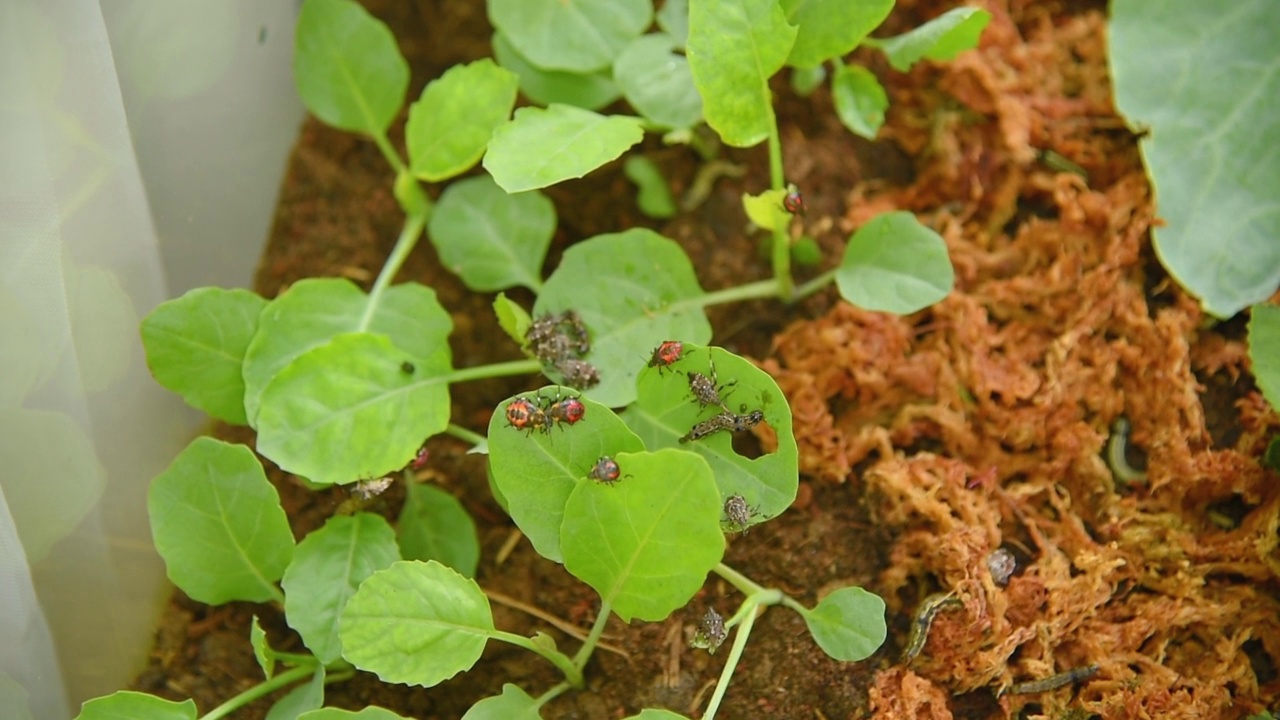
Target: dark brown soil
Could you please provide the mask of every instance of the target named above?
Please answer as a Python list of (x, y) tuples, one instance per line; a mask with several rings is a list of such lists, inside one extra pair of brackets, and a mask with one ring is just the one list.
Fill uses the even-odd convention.
[[(766, 302), (712, 309), (717, 344), (758, 359), (782, 384), (793, 404), (804, 473), (795, 508), (732, 542), (726, 561), (763, 585), (780, 587), (809, 606), (833, 587), (858, 583), (889, 602), (890, 640), (864, 664), (835, 663), (819, 650), (794, 612), (772, 608), (757, 624), (720, 714), (721, 718), (889, 718), (1086, 717), (1235, 718), (1275, 705), (1280, 694), (1276, 586), (1280, 483), (1256, 459), (1280, 421), (1262, 405), (1247, 373), (1238, 321), (1207, 330), (1197, 306), (1164, 277), (1150, 250), (1151, 201), (1132, 137), (1114, 115), (1106, 72), (1103, 2), (989, 1), (994, 20), (980, 48), (951, 63), (896, 74), (878, 56), (858, 54), (890, 90), (892, 110), (878, 143), (857, 140), (838, 123), (825, 90), (801, 99), (777, 82), (787, 174), (807, 195), (806, 227), (834, 264), (849, 233), (879, 211), (909, 209), (946, 237), (957, 269), (957, 289), (943, 304), (906, 319), (855, 310), (827, 291), (792, 307)], [(270, 298), (301, 277), (342, 275), (368, 287), (393, 245), (402, 217), (390, 192), (392, 175), (373, 144), (309, 120), (294, 152), (255, 289)], [(769, 268), (741, 210), (740, 194), (765, 188), (765, 150), (723, 152), (746, 169), (744, 180), (722, 179), (705, 204), (662, 225), (641, 215), (618, 163), (549, 190), (561, 218), (548, 269), (567, 245), (593, 234), (651, 226), (685, 246), (707, 290), (766, 278)], [(610, 622), (606, 642), (629, 655), (598, 651), (587, 669), (588, 690), (564, 694), (544, 708), (545, 718), (617, 719), (656, 706), (698, 717), (725, 658), (690, 649), (687, 642), (706, 607), (736, 608), (733, 588), (713, 578), (688, 607), (658, 624)], [(304, 651), (277, 607), (240, 604), (210, 608), (177, 594), (158, 631), (153, 661), (134, 688), (196, 701), (204, 712), (261, 680), (247, 640), (251, 615), (260, 615), (275, 648)], [(597, 607), (593, 592), (523, 542), (497, 563), (514, 527), (489, 495), (483, 459), (449, 438), (436, 438), (423, 478), (459, 496), (480, 526), (483, 555), (477, 579), (482, 586), (587, 629)], [(559, 680), (551, 665), (524, 651), (493, 643), (474, 670), (430, 690), (383, 685), (366, 673), (327, 689), (327, 704), (354, 710), (373, 703), (418, 719), (454, 719), (511, 681), (535, 696)], [(489, 53), (483, 3), (369, 0), (371, 10), (391, 25), (413, 68), (412, 96), (447, 67)], [(464, 367), (520, 357), (491, 316), (492, 296), (469, 293), (422, 241), (397, 279), (428, 284), (454, 316), (454, 365)], [(1122, 414), (1131, 420), (1150, 480), (1144, 486), (1117, 487), (1101, 458), (1111, 422)], [(322, 524), (347, 497), (341, 488), (315, 493), (271, 468), (298, 538)], [(500, 399), (541, 382), (532, 377), (454, 387), (454, 421), (481, 432)], [(952, 592), (962, 604), (939, 614), (923, 654), (908, 667), (898, 660), (915, 607), (934, 591)], [(1089, 683), (1036, 695), (996, 696), (1003, 687), (1091, 663), (1100, 667)], [(681, 194), (699, 169), (694, 153), (649, 139), (643, 147)], [(523, 612), (495, 603), (497, 627), (516, 633), (550, 632), (564, 649), (577, 641)], [(951, 3), (901, 1), (885, 33), (902, 32)], [(997, 546), (1012, 549), (1021, 566), (1006, 589), (993, 584), (983, 562)], [(1081, 165), (1088, 179), (1049, 170), (1037, 154), (1048, 149)], [(234, 717), (262, 719), (271, 702), (263, 699)], [(403, 491), (374, 508), (394, 518)], [(219, 435), (252, 444), (250, 432), (223, 428)]]

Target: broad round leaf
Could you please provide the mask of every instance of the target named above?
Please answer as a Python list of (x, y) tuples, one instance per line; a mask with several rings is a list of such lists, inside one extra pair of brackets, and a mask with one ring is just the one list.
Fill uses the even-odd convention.
[(684, 49), (688, 39), (689, 5), (688, 0), (665, 0), (660, 8), (656, 13), (656, 21), (660, 29), (674, 40), (678, 48)]
[(294, 540), (275, 488), (267, 480), (261, 464), (249, 448), (202, 437), (192, 442), (151, 484), (148, 493), (148, 513), (157, 550), (165, 561), (169, 578), (192, 598), (213, 606), (234, 600), (264, 602), (278, 596), (273, 583), (280, 579), (294, 554)]
[(536, 190), (511, 195), (496, 185), (489, 175), (481, 175), (453, 182), (441, 196), (429, 223), (429, 236), (444, 265), (462, 278), (467, 287), (475, 291), (488, 292), (521, 285), (537, 292), (541, 287), (541, 269), (556, 226), (556, 213), (552, 202)]
[(860, 661), (870, 657), (885, 641), (887, 630), (885, 620), (885, 603), (880, 597), (859, 587), (845, 587), (829, 594), (814, 608), (802, 614), (809, 629), (818, 645), (830, 656), (836, 660), (849, 662)]
[(1132, 126), (1150, 129), (1141, 140), (1142, 157), (1155, 192), (1160, 223), (1151, 229), (1155, 248), (1162, 265), (1214, 315), (1226, 319), (1251, 304), (1266, 300), (1280, 285), (1280, 166), (1275, 153), (1280, 144), (1280, 118), (1275, 99), (1280, 96), (1280, 63), (1274, 45), (1280, 23), (1280, 4), (1270, 0), (1240, 0), (1225, 6), (1208, 3), (1185, 3), (1115, 0), (1107, 30), (1116, 104)]
[(417, 177), (430, 182), (436, 182), (463, 173), (481, 158), (495, 128), (507, 120), (514, 106), (517, 90), (517, 77), (511, 72), (496, 65), (492, 59), (486, 58), (464, 65), (455, 65), (437, 79), (427, 84), (418, 100), (411, 105), (405, 131), (411, 171)]
[[(334, 278), (311, 278), (299, 281), (269, 303), (259, 316), (258, 330), (245, 353), (243, 371), (245, 387), (245, 408), (251, 424), (256, 428), (262, 393), (275, 376), (295, 359), (310, 350), (325, 344), (338, 334), (360, 331), (370, 297), (349, 280)], [(447, 338), (452, 329), (452, 319), (440, 304), (433, 290), (416, 283), (406, 283), (386, 288), (366, 330), (388, 336), (408, 358), (429, 358), (448, 351)]]
[(411, 720), (389, 710), (371, 705), (358, 711), (351, 711), (334, 708), (323, 708), (305, 713), (299, 716), (296, 720)]
[(832, 78), (832, 92), (835, 109), (842, 124), (852, 132), (862, 137), (874, 140), (884, 120), (884, 115), (888, 105), (888, 96), (875, 75), (865, 68), (857, 65), (840, 65)]
[(298, 544), (292, 562), (284, 575), (282, 584), (286, 593), (285, 610), (288, 624), (299, 633), (306, 645), (321, 663), (328, 664), (341, 658), (341, 647), (338, 636), (338, 623), (341, 612), (362, 581), (375, 571), (383, 569), (400, 559), (394, 532), (381, 516), (368, 513), (358, 513), (352, 516), (332, 516), (324, 526), (312, 532)]
[(788, 24), (777, 0), (690, 0), (687, 56), (696, 86), (703, 100), (703, 111), (707, 122), (727, 144), (739, 147), (749, 147), (763, 141), (776, 125), (768, 79), (784, 65), (797, 33), (796, 28)]
[(683, 55), (673, 52), (676, 46), (674, 39), (664, 33), (644, 35), (633, 41), (619, 56), (614, 63), (613, 76), (629, 103), (650, 122), (662, 128), (676, 129), (689, 128), (697, 124), (702, 118), (702, 100), (694, 84), (687, 60)]
[(295, 40), (294, 65), (295, 82), (300, 96), (310, 112), (326, 123), (340, 129), (372, 135), (384, 134), (402, 105), (409, 83), (409, 69), (389, 29), (352, 0), (306, 0), (299, 15)]
[(712, 330), (699, 302), (703, 294), (687, 256), (678, 244), (650, 230), (638, 228), (619, 233), (599, 235), (576, 244), (565, 252), (560, 265), (547, 281), (535, 304), (534, 315), (575, 309), (589, 328), (592, 350), (586, 359), (601, 372), (601, 384), (587, 391), (592, 398), (612, 407), (622, 407), (635, 399), (635, 379), (658, 344), (667, 339), (687, 339), (692, 342), (708, 342)]
[(585, 397), (580, 398), (586, 410), (582, 419), (570, 426), (551, 427), (549, 432), (531, 432), (510, 426), (506, 418), (506, 408), (517, 398), (530, 398), (540, 406), (561, 393), (562, 388), (547, 386), (534, 393), (525, 393), (509, 398), (497, 406), (488, 428), (490, 469), (493, 483), (506, 502), (506, 509), (540, 554), (556, 562), (563, 562), (560, 533), (565, 504), (574, 488), (582, 482), (589, 482), (588, 475), (600, 457), (643, 450), (643, 444), (608, 407)]
[(1280, 307), (1268, 305), (1255, 305), (1251, 310), (1251, 316), (1248, 326), (1248, 352), (1256, 382), (1265, 399), (1275, 408), (1280, 408)]
[(852, 51), (868, 34), (882, 23), (894, 6), (893, 0), (860, 0), (853, 2), (838, 0), (814, 1), (806, 0), (782, 0), (781, 4), (789, 22), (798, 27), (798, 34), (787, 61), (789, 65), (804, 68), (816, 67), (829, 60), (838, 58)]
[(437, 560), (468, 577), (474, 577), (478, 565), (480, 549), (475, 523), (456, 497), (434, 486), (423, 483), (409, 482), (407, 490), (407, 497), (398, 519), (399, 536), (398, 540), (402, 558), (414, 560)]
[(982, 32), (991, 19), (991, 14), (983, 9), (959, 6), (905, 34), (868, 43), (879, 48), (886, 54), (892, 67), (903, 73), (921, 59), (939, 60), (943, 61), (952, 59), (961, 52), (976, 47)]
[(181, 394), (186, 402), (216, 418), (233, 424), (246, 425), (242, 368), (244, 354), (257, 328), (259, 314), (268, 302), (247, 289), (195, 288), (181, 297), (158, 305), (141, 323), (141, 333), (149, 367), (157, 382), (169, 390)]
[(501, 695), (483, 699), (471, 707), (464, 715), (462, 720), (542, 720), (539, 711), (542, 704), (514, 684), (504, 683)]
[(545, 187), (567, 179), (581, 177), (614, 159), (641, 140), (644, 134), (638, 117), (606, 116), (567, 105), (552, 105), (547, 108), (524, 107), (517, 110), (513, 120), (496, 130), (483, 163), (498, 185), (510, 193)]
[(372, 575), (363, 582), (342, 613), (339, 631), (345, 659), (361, 669), (377, 674), (382, 681), (430, 687), (470, 668), (479, 658), (494, 627), (488, 600), (477, 584), (438, 562), (401, 561)]
[[(665, 371), (647, 367), (641, 374), (637, 386), (638, 398), (623, 414), (624, 421), (643, 440), (647, 449), (677, 448), (697, 453), (712, 467), (722, 500), (733, 494), (741, 495), (754, 510), (752, 524), (774, 517), (788, 508), (794, 500), (798, 489), (798, 450), (792, 427), (792, 416), (787, 402), (776, 382), (766, 373), (745, 360), (720, 348), (685, 343), (682, 358)], [(724, 408), (713, 406), (702, 408), (690, 389), (688, 374), (695, 371), (711, 378), (712, 364), (722, 400), (734, 414), (746, 414), (760, 409), (764, 421), (777, 435), (777, 450), (754, 459), (740, 454), (734, 449), (733, 436), (729, 430), (720, 430), (700, 438), (680, 442), (696, 425), (724, 412)]]
[(145, 718), (149, 720), (196, 720), (198, 712), (195, 702), (189, 699), (181, 702), (170, 701), (149, 694), (132, 691), (118, 691), (110, 695), (89, 700), (84, 703), (80, 712), (73, 720), (122, 720), (130, 718)]
[(661, 621), (686, 604), (704, 583), (708, 572), (722, 559), (726, 541), (720, 528), (721, 501), (710, 466), (696, 454), (668, 448), (654, 453), (619, 453), (614, 457), (623, 474), (613, 485), (587, 481), (576, 486), (565, 507), (562, 534), (566, 570), (593, 587), (623, 620)]
[(562, 70), (583, 73), (607, 68), (626, 45), (648, 27), (652, 19), (652, 5), (650, 0), (490, 0), (487, 4), (490, 21), (497, 30), (507, 36), (515, 48), (535, 66), (548, 70)]
[(838, 289), (844, 299), (864, 309), (902, 314), (915, 312), (945, 298), (953, 286), (954, 273), (944, 240), (934, 231), (921, 225), (911, 213), (899, 211), (878, 215), (863, 226), (850, 238), (836, 276)]
[(279, 372), (263, 394), (258, 421), (257, 450), (287, 471), (299, 474), (318, 484), (344, 483), (366, 478), (377, 478), (403, 467), (414, 455), (424, 439), (440, 433), (448, 426), (450, 406), (447, 376), (450, 370), (447, 345), (440, 348), (434, 356), (410, 359), (385, 336), (369, 333), (350, 333), (337, 336), (325, 344), (307, 351)]
[(540, 105), (565, 104), (596, 111), (614, 101), (622, 95), (607, 71), (603, 70), (585, 74), (541, 69), (531, 64), (512, 47), (509, 40), (501, 33), (495, 33), (492, 39), (494, 55), (498, 63), (518, 76), (520, 90), (531, 100)]

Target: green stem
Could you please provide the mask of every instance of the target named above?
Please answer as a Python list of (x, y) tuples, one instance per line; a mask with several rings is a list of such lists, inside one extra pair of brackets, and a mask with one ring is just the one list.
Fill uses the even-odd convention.
[[(771, 257), (778, 298), (785, 302), (789, 302), (793, 299), (794, 283), (791, 273), (790, 241), (787, 235), (785, 224), (774, 228)], [(784, 176), (780, 138), (776, 118), (770, 107), (770, 131), (768, 137), (768, 145), (771, 185), (774, 190), (784, 190)]]
[(416, 244), (425, 227), (426, 221), (426, 213), (416, 213), (406, 217), (404, 225), (393, 249), (378, 276), (370, 292), (365, 312), (357, 329), (358, 333), (367, 331), (376, 312), (383, 294)]
[(713, 720), (720, 704), (727, 690), (733, 673), (740, 660), (759, 610), (751, 598), (746, 602), (752, 606), (736, 630), (735, 638), (728, 657), (707, 708), (702, 716), (702, 720)]
[(601, 607), (595, 622), (582, 646), (573, 658), (574, 666), (580, 670), (585, 666), (596, 646), (604, 630), (611, 613), (611, 603), (606, 600), (602, 599)]
[(791, 298), (792, 302), (796, 302), (812, 295), (834, 282), (837, 272), (834, 268), (804, 283), (796, 288), (793, 293)]
[(582, 672), (568, 656), (556, 650), (544, 647), (533, 642), (530, 638), (503, 631), (494, 630), (490, 636), (494, 639), (502, 641), (524, 648), (541, 656), (560, 669), (568, 682), (572, 687), (581, 689), (585, 685)]
[(699, 307), (706, 307), (712, 305), (758, 299), (765, 299), (778, 296), (779, 288), (777, 279), (769, 279), (740, 285), (705, 294), (688, 302)]
[(485, 436), (458, 425), (450, 423), (446, 428), (445, 433), (453, 436), (475, 446), (482, 444), (488, 439)]
[(722, 562), (713, 568), (713, 571), (722, 577), (749, 598), (769, 592), (766, 588), (757, 584), (742, 574)]
[(283, 672), (231, 698), (202, 717), (202, 720), (219, 720), (225, 717), (229, 717), (231, 713), (259, 698), (269, 694), (296, 681), (315, 673), (316, 664), (314, 660), (310, 665), (302, 665)]
[(385, 133), (378, 133), (371, 136), (384, 157), (394, 170), (397, 175), (406, 170), (405, 164)]
[(537, 373), (542, 370), (542, 364), (537, 359), (526, 359), (522, 360), (511, 361), (458, 369), (441, 379), (450, 384), (480, 379)]
[(536, 707), (540, 708), (544, 705), (571, 688), (569, 682), (561, 682), (549, 689), (535, 700)]

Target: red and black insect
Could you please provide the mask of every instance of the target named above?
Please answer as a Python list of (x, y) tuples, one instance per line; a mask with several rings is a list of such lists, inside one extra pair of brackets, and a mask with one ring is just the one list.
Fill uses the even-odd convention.
[(660, 374), (667, 369), (673, 364), (681, 359), (684, 350), (682, 341), (667, 340), (658, 345), (653, 351), (651, 357), (646, 366), (651, 368), (655, 367), (658, 368)]
[(507, 406), (505, 412), (508, 425), (517, 429), (528, 431), (531, 435), (534, 430), (539, 430), (543, 432), (548, 432), (552, 422), (544, 409), (527, 398), (519, 397), (510, 402)]
[(799, 190), (793, 185), (789, 185), (787, 192), (782, 201), (784, 209), (789, 213), (803, 217), (808, 210), (803, 197)]
[(411, 469), (415, 470), (419, 470), (426, 466), (429, 460), (429, 452), (427, 446), (423, 445), (417, 452), (410, 464)]
[(620, 467), (614, 459), (608, 456), (602, 456), (595, 463), (589, 473), (589, 477), (602, 483), (607, 485), (611, 485), (615, 483), (622, 477)]
[(552, 398), (546, 410), (547, 415), (554, 423), (564, 423), (572, 425), (583, 419), (586, 409), (584, 404), (576, 397)]

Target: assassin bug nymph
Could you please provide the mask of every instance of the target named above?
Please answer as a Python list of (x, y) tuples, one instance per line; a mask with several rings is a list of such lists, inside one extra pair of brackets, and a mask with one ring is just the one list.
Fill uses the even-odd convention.
[(721, 396), (722, 391), (727, 396), (727, 390), (736, 384), (736, 380), (719, 386), (715, 369), (714, 362), (709, 362), (709, 376), (695, 371), (688, 372), (687, 376), (690, 388), (701, 409), (705, 409), (709, 405), (717, 406), (728, 413), (728, 409)]

